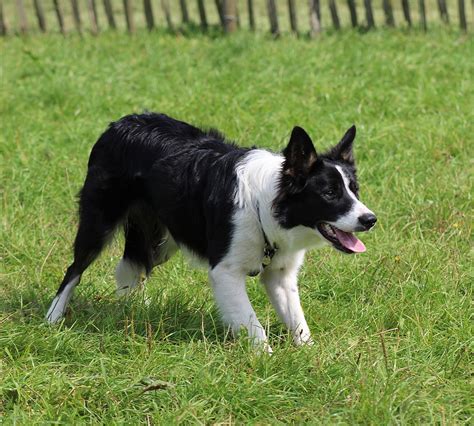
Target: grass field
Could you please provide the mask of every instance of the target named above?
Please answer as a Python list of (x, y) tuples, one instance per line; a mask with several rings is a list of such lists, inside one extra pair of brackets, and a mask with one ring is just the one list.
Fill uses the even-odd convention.
[[(472, 177), (474, 152), (474, 40), (446, 30), (434, 30), (427, 34), (381, 30), (366, 34), (347, 32), (312, 42), (285, 37), (275, 42), (261, 35), (240, 34), (230, 38), (187, 37), (144, 33), (134, 37), (109, 33), (98, 38), (49, 36), (1, 40), (0, 167), (2, 192), (0, 250), (0, 421), (6, 424), (59, 423), (146, 423), (267, 424), (282, 423), (451, 424), (472, 422), (472, 324), (470, 314), (472, 295)], [(362, 237), (369, 250), (361, 256), (344, 256), (329, 248), (309, 254), (300, 275), (301, 299), (316, 345), (295, 349), (277, 319), (256, 279), (249, 279), (249, 293), (261, 321), (269, 326), (273, 357), (255, 355), (244, 339), (230, 340), (224, 335), (203, 271), (193, 271), (180, 255), (153, 273), (147, 284), (148, 305), (140, 293), (129, 301), (115, 301), (113, 271), (122, 251), (120, 236), (84, 276), (64, 325), (48, 327), (42, 319), (71, 258), (71, 246), (76, 228), (75, 197), (83, 181), (90, 147), (109, 122), (125, 114), (146, 109), (162, 111), (195, 124), (218, 127), (241, 145), (257, 145), (277, 150), (283, 147), (294, 124), (305, 127), (321, 150), (334, 143), (353, 122), (358, 126), (357, 148), (362, 199), (379, 215), (375, 231)]]

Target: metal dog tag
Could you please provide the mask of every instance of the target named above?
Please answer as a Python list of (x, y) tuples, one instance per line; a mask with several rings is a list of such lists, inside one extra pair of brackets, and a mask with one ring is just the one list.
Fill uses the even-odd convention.
[(272, 258), (269, 254), (265, 254), (262, 260), (262, 264), (265, 268), (266, 267), (271, 264)]

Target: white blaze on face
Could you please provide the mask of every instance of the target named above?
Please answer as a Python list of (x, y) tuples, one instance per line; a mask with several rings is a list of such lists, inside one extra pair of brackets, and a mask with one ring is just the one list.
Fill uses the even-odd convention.
[(328, 222), (334, 226), (341, 230), (348, 232), (352, 232), (357, 231), (359, 226), (360, 226), (359, 217), (366, 214), (373, 214), (373, 212), (364, 205), (354, 194), (349, 187), (350, 182), (347, 176), (341, 166), (337, 165), (335, 167), (340, 174), (344, 183), (345, 189), (353, 201), (352, 207), (345, 215), (340, 217), (336, 222)]

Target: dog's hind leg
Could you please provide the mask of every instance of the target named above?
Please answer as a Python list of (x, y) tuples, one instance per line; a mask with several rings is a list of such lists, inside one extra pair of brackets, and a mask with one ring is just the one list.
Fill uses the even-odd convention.
[(101, 251), (106, 241), (113, 230), (113, 225), (97, 222), (92, 223), (84, 221), (80, 224), (74, 246), (74, 261), (69, 267), (53, 301), (47, 313), (46, 318), (48, 322), (53, 323), (57, 322), (63, 317), (64, 313), (76, 286), (79, 284), (82, 274), (90, 264), (94, 261)]
[(125, 238), (125, 247), (123, 256), (117, 266), (115, 273), (117, 288), (117, 296), (123, 296), (129, 294), (132, 290), (140, 284), (147, 274), (147, 270), (151, 269), (151, 250), (147, 241), (147, 236), (145, 232), (130, 212), (129, 216), (125, 222), (124, 226)]
[(145, 268), (140, 264), (135, 262), (130, 259), (123, 257), (118, 264), (115, 271), (115, 275), (117, 288), (117, 296), (121, 297), (127, 295), (143, 281), (146, 275)]
[(52, 324), (57, 322), (63, 318), (67, 306), (75, 288), (79, 282), (81, 277), (81, 272), (80, 274), (74, 262), (68, 269), (64, 278), (46, 314), (46, 320)]
[(167, 229), (166, 229), (160, 239), (156, 238), (153, 245), (153, 267), (158, 266), (166, 262), (175, 254), (178, 249), (178, 247), (175, 241)]
[(167, 261), (173, 255), (177, 248), (175, 243), (168, 231), (157, 218), (155, 213), (149, 206), (141, 204), (133, 207), (129, 213), (126, 221), (124, 225), (125, 235), (125, 248), (123, 256), (116, 269), (117, 295), (121, 296), (129, 294), (132, 290), (140, 284), (144, 278), (150, 274), (152, 268)]
[(51, 305), (46, 315), (46, 320), (51, 323), (59, 321), (64, 315), (75, 288), (79, 284), (82, 274), (86, 269), (97, 257), (100, 253), (126, 211), (127, 206), (125, 200), (119, 196), (122, 191), (106, 181), (96, 179), (89, 175), (81, 193), (80, 206), (80, 222), (74, 245), (74, 262), (70, 265)]

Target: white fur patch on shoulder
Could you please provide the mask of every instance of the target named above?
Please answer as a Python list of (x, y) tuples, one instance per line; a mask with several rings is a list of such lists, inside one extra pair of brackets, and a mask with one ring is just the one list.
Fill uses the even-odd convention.
[(241, 208), (251, 208), (255, 205), (254, 200), (257, 199), (261, 202), (271, 203), (275, 194), (278, 179), (282, 166), (284, 160), (283, 156), (261, 149), (257, 149), (249, 152), (238, 164), (236, 168), (237, 181), (237, 185), (235, 197), (235, 203)]

